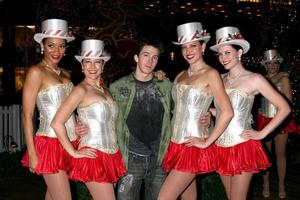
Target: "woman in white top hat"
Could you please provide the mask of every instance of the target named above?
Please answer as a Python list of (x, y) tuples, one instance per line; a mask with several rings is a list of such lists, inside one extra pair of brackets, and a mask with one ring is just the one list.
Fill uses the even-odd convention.
[[(264, 140), (270, 154), (271, 153), (272, 141), (274, 141), (276, 158), (278, 178), (278, 195), (281, 199), (286, 197), (285, 186), (286, 164), (286, 146), (288, 137), (288, 133), (295, 131), (297, 128), (296, 120), (288, 119), (282, 123), (280, 127), (275, 130), (271, 135)], [(280, 72), (280, 64), (282, 63), (283, 59), (278, 52), (277, 49), (269, 49), (264, 52), (263, 57), (261, 64), (266, 67), (267, 73), (266, 78), (270, 80), (279, 92), (283, 95), (292, 103), (292, 90), (290, 82), (288, 73), (284, 72)], [(258, 113), (256, 122), (258, 130), (262, 129), (270, 122), (277, 112), (277, 108), (269, 101), (265, 98), (261, 98), (261, 105)], [(264, 181), (263, 186), (263, 190), (262, 194), (266, 198), (270, 196), (269, 179), (269, 172), (267, 171), (263, 178)]]
[[(23, 122), (25, 138), (27, 147), (27, 151), (22, 159), (22, 165), (28, 167), (30, 171), (42, 175), (47, 185), (47, 190), (45, 199), (60, 200), (62, 199), (66, 200), (71, 199), (71, 195), (67, 173), (71, 165), (72, 159), (63, 148), (59, 142), (54, 131), (50, 126), (51, 121), (57, 110), (63, 101), (72, 89), (73, 85), (70, 81), (70, 74), (65, 70), (57, 66), (66, 52), (67, 43), (75, 39), (73, 36), (69, 35), (68, 25), (67, 21), (59, 19), (49, 19), (42, 22), (42, 32), (34, 34), (34, 40), (40, 44), (42, 57), (42, 61), (35, 65), (31, 66), (27, 74), (23, 90), (23, 97), (22, 101), (23, 109)], [(68, 136), (75, 147), (77, 137), (75, 133), (75, 117), (71, 115), (65, 125), (68, 131)], [(40, 123), (37, 131), (33, 137), (33, 117), (35, 106), (38, 106)]]
[[(85, 76), (84, 80), (75, 87), (58, 110), (51, 124), (63, 146), (70, 155), (77, 158), (77, 154), (86, 149), (96, 150), (90, 156), (96, 155), (96, 158), (83, 158), (75, 159), (73, 168), (71, 170), (69, 176), (71, 179), (84, 182), (89, 190), (94, 200), (111, 200), (115, 199), (113, 184), (126, 172), (125, 166), (117, 143), (115, 129), (115, 122), (117, 114), (117, 105), (112, 99), (111, 95), (108, 89), (101, 86), (100, 82), (102, 72), (104, 68), (104, 64), (110, 59), (110, 56), (106, 55), (104, 49), (104, 43), (100, 40), (83, 40), (82, 45), (81, 56), (75, 56), (82, 66), (82, 70)], [(78, 117), (82, 123), (88, 125), (89, 129), (88, 133), (81, 137), (78, 149), (74, 148), (67, 134), (67, 130), (64, 125), (75, 110), (77, 108)]]
[[(206, 64), (203, 58), (203, 53), (210, 36), (202, 28), (202, 24), (198, 22), (193, 22), (180, 25), (177, 27), (178, 41), (173, 43), (181, 46), (181, 51), (184, 58), (189, 63), (189, 68), (178, 74), (174, 82), (173, 91), (173, 96), (175, 103), (175, 112), (172, 120), (173, 124), (173, 131), (170, 143), (166, 154), (163, 161), (164, 168), (169, 174), (164, 183), (160, 191), (158, 200), (166, 199), (176, 199), (183, 192), (182, 199), (197, 199), (195, 183), (195, 175), (215, 171), (218, 166), (218, 160), (215, 147), (214, 142), (224, 130), (232, 117), (233, 113), (228, 97), (225, 92), (220, 75), (215, 69)], [(206, 130), (198, 124), (198, 118), (207, 112), (214, 98), (219, 110), (219, 114), (215, 126), (209, 135)]]
[[(229, 72), (222, 75), (224, 85), (231, 102), (234, 112), (234, 116), (226, 129), (215, 143), (219, 149), (221, 163), (217, 171), (221, 175), (221, 179), (224, 185), (228, 199), (233, 200), (246, 200), (247, 195), (252, 175), (270, 166), (269, 160), (263, 149), (260, 141), (275, 129), (286, 117), (290, 112), (290, 107), (283, 97), (276, 91), (262, 75), (246, 70), (243, 66), (241, 60), (242, 55), (246, 53), (250, 49), (250, 44), (243, 37), (238, 28), (234, 27), (224, 27), (216, 30), (216, 44), (209, 48), (218, 53), (219, 61), (224, 67)], [(269, 100), (278, 108), (278, 112), (266, 127), (260, 131), (253, 130), (251, 127), (252, 121), (253, 123), (251, 112), (254, 99), (257, 94), (260, 94)], [(211, 113), (219, 113), (214, 111)]]

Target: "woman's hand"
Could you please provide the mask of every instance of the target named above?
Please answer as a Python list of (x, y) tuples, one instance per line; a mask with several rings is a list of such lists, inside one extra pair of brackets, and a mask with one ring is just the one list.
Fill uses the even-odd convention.
[(245, 130), (240, 134), (241, 138), (242, 138), (246, 140), (250, 140), (251, 139), (256, 140), (260, 140), (264, 138), (265, 137), (265, 133), (264, 135), (261, 131), (251, 130)]
[(75, 152), (73, 154), (72, 152), (72, 157), (77, 158), (95, 158), (97, 157), (96, 153), (96, 149), (88, 148), (82, 148), (78, 150), (73, 151)]
[(184, 142), (187, 147), (191, 147), (193, 146), (204, 149), (205, 148), (206, 148), (210, 145), (207, 145), (204, 138), (200, 138), (191, 136), (185, 137), (186, 141), (185, 139), (185, 142)]
[(33, 173), (34, 172), (36, 167), (38, 164), (38, 158), (36, 154), (32, 154), (34, 155), (30, 155), (29, 158), (29, 171)]

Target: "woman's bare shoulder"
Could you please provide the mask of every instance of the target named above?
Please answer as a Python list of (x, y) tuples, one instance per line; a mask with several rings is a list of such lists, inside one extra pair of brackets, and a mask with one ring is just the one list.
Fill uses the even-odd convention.
[(206, 74), (211, 77), (220, 77), (220, 73), (214, 68), (208, 65), (207, 64)]

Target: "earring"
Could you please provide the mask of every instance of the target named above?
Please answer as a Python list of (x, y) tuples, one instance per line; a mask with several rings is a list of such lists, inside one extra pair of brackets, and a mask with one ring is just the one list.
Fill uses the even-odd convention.
[(45, 49), (41, 48), (41, 52), (39, 52), (43, 55), (44, 54), (44, 50)]
[(83, 74), (84, 70), (82, 67), (82, 72)]
[(241, 60), (241, 56), (239, 54), (238, 59), (240, 62)]
[(205, 53), (205, 49), (202, 50), (202, 55), (206, 54)]

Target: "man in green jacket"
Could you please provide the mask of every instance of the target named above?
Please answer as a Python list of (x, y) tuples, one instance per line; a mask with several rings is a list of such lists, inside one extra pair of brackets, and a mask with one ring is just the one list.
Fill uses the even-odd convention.
[(172, 103), (171, 90), (172, 84), (168, 79), (159, 80), (152, 74), (157, 64), (162, 48), (162, 44), (157, 40), (140, 40), (134, 59), (136, 63), (136, 68), (134, 72), (116, 81), (110, 85), (110, 90), (114, 99), (118, 105), (119, 113), (116, 125), (116, 130), (118, 141), (123, 157), (128, 169), (127, 174), (119, 180), (117, 194), (119, 200), (139, 200), (141, 196), (140, 191), (143, 181), (145, 185), (145, 190), (144, 199), (151, 200), (156, 200), (161, 186), (164, 181), (167, 174), (162, 170), (162, 160), (168, 146), (171, 134), (171, 110)]

